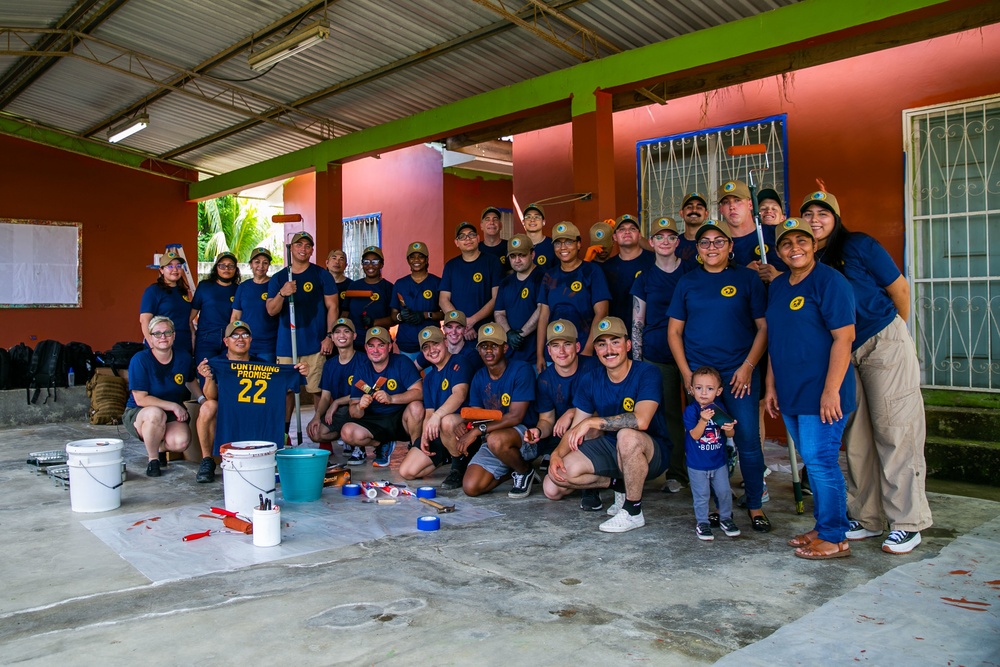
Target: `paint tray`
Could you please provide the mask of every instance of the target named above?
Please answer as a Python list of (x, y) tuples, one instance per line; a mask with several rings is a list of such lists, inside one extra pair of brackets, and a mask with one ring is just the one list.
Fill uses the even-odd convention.
[(27, 464), (36, 466), (36, 471), (40, 473), (44, 473), (47, 466), (55, 465), (68, 464), (68, 458), (65, 450), (50, 450), (48, 451), (34, 452), (29, 454), (26, 462)]

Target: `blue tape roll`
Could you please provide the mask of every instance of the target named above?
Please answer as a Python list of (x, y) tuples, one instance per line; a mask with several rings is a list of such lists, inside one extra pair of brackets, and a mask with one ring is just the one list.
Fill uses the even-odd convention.
[(347, 496), (361, 496), (361, 486), (358, 484), (351, 483), (353, 484), (347, 484), (342, 486), (342, 495)]
[(436, 516), (423, 516), (418, 518), (417, 525), (418, 530), (423, 531), (435, 531), (440, 529), (440, 519)]
[(429, 486), (424, 486), (418, 488), (416, 493), (418, 498), (423, 498), (432, 499), (436, 497), (436, 488)]

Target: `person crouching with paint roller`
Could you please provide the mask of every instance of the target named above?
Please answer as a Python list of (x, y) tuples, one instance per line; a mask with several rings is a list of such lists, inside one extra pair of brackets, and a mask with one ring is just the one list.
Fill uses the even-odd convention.
[(467, 404), (473, 370), (470, 364), (459, 356), (450, 353), (444, 334), (438, 327), (427, 327), (418, 332), (422, 354), (432, 365), (425, 372), (423, 380), (423, 396), (424, 412), (421, 436), (417, 441), (412, 442), (406, 456), (399, 469), (399, 475), (408, 480), (422, 478), (432, 474), (437, 468), (450, 462), (457, 449), (456, 428), (465, 422), (458, 412)]
[[(357, 331), (366, 331), (374, 326), (387, 329), (395, 324), (391, 316), (392, 298), (394, 284), (382, 277), (384, 258), (382, 250), (374, 245), (363, 249), (361, 263), (364, 277), (351, 282), (346, 292), (348, 308), (348, 315), (353, 322)], [(362, 350), (365, 344), (361, 339), (355, 341), (355, 349)]]
[(419, 372), (407, 357), (392, 353), (392, 339), (387, 329), (373, 326), (366, 332), (365, 345), (366, 358), (358, 359), (354, 370), (355, 384), (352, 388), (348, 420), (341, 429), (341, 439), (353, 449), (348, 465), (362, 465), (366, 458), (366, 447), (375, 446), (374, 467), (388, 467), (397, 440), (415, 442), (421, 433), (424, 411), (422, 402), (423, 394)]
[(183, 403), (191, 396), (200, 398), (202, 393), (195, 378), (193, 360), (189, 353), (181, 349), (173, 350), (176, 332), (172, 319), (157, 315), (149, 320), (149, 334), (154, 346), (135, 355), (129, 363), (129, 395), (122, 421), (128, 434), (144, 443), (148, 455), (147, 476), (160, 477), (162, 464), (166, 462), (166, 452), (184, 452), (190, 443), (189, 415)]

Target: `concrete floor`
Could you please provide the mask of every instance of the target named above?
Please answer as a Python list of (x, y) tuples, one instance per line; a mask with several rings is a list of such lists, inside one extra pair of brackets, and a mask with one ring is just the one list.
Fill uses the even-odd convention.
[[(277, 658), (285, 665), (493, 665), (613, 665), (640, 662), (662, 665), (706, 665), (755, 642), (894, 568), (936, 557), (947, 544), (1000, 514), (997, 502), (932, 493), (935, 524), (913, 555), (894, 557), (881, 553), (877, 540), (855, 543), (852, 558), (814, 563), (793, 557), (784, 540), (811, 527), (811, 516), (795, 516), (787, 474), (774, 473), (768, 480), (772, 501), (764, 506), (776, 529), (770, 535), (752, 532), (744, 515), (735, 516), (745, 535), (704, 544), (695, 538), (689, 492), (666, 496), (650, 483), (644, 503), (647, 527), (617, 536), (595, 530), (605, 516), (579, 511), (576, 498), (557, 503), (545, 500), (537, 486), (527, 501), (506, 499), (507, 484), (491, 496), (466, 501), (500, 512), (504, 516), (431, 533), (390, 537), (276, 562), (154, 585), (80, 523), (101, 516), (72, 513), (68, 494), (24, 464), (28, 452), (64, 448), (66, 441), (90, 437), (116, 437), (116, 428), (49, 423), (34, 427), (0, 429), (0, 479), (8, 496), (0, 509), (5, 554), (0, 598), (0, 664), (259, 664)], [(174, 461), (160, 479), (146, 479), (140, 443), (126, 442), (128, 473), (120, 514), (192, 504), (222, 505), (222, 485), (194, 483), (195, 463)], [(858, 626), (848, 641), (863, 646), (888, 629)], [(971, 630), (953, 641), (971, 646), (982, 639)], [(355, 471), (355, 480), (382, 477), (367, 466)], [(438, 485), (445, 474), (440, 470), (430, 482)], [(921, 656), (910, 656), (906, 664), (920, 664)], [(789, 664), (777, 655), (774, 664)]]

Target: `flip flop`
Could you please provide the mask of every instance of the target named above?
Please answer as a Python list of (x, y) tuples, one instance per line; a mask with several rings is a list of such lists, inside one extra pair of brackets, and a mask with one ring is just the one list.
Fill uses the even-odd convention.
[(818, 533), (816, 530), (812, 530), (805, 533), (795, 536), (787, 541), (787, 544), (792, 547), (806, 547), (814, 541), (818, 539)]
[(796, 549), (794, 553), (796, 557), (811, 560), (823, 560), (837, 558), (847, 557), (851, 555), (850, 545), (847, 540), (835, 545), (838, 549), (831, 553), (823, 553), (820, 549), (824, 545), (833, 544), (826, 541), (818, 539), (809, 545)]

